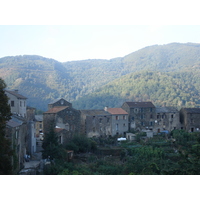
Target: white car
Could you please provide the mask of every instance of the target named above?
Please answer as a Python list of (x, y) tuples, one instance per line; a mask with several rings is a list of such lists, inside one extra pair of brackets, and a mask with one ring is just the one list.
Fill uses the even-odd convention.
[(39, 137), (42, 142), (44, 139), (44, 134), (42, 133), (40, 133)]

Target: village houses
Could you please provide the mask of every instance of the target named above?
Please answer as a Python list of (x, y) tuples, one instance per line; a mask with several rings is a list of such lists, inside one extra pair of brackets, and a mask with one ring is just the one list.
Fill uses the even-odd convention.
[(16, 152), (16, 156), (12, 158), (12, 162), (15, 166), (16, 172), (23, 168), (25, 160), (23, 159), (26, 154), (33, 155), (36, 150), (36, 138), (42, 133), (47, 134), (52, 128), (57, 133), (59, 142), (64, 145), (76, 134), (82, 134), (88, 137), (111, 137), (115, 136), (120, 137), (125, 137), (133, 141), (135, 137), (135, 133), (142, 132), (146, 132), (150, 137), (163, 132), (168, 133), (176, 129), (183, 129), (189, 132), (200, 132), (200, 108), (182, 108), (179, 112), (176, 108), (170, 107), (155, 107), (152, 102), (124, 102), (121, 108), (112, 108), (106, 107), (100, 110), (78, 110), (74, 108), (71, 103), (62, 98), (48, 104), (48, 110), (41, 115), (35, 115), (37, 109), (27, 106), (27, 98), (20, 94), (19, 94), (18, 90), (12, 91), (5, 90), (5, 94), (10, 98), (8, 102), (10, 106), (12, 114), (12, 118), (7, 122), (6, 131), (6, 137), (10, 139), (12, 148)]
[(19, 93), (18, 90), (11, 91), (5, 90), (5, 94), (9, 97), (8, 103), (10, 106), (12, 115), (11, 119), (7, 122), (6, 127), (6, 137), (10, 139), (11, 144), (11, 148), (15, 151), (15, 155), (11, 159), (14, 169), (15, 172), (19, 171), (24, 167), (25, 159), (26, 155), (32, 156), (36, 151), (35, 125), (34, 122), (35, 109), (33, 108), (27, 107), (27, 98)]
[(43, 125), (44, 137), (50, 130), (54, 129), (53, 130), (58, 133), (59, 141), (61, 144), (65, 144), (71, 139), (73, 135), (80, 133), (80, 111), (73, 108), (71, 103), (62, 98), (48, 104), (48, 111), (44, 112), (43, 115)]

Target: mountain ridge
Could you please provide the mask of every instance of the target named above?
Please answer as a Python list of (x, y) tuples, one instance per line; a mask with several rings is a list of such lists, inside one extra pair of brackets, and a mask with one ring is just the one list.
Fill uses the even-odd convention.
[[(23, 95), (28, 97), (28, 104), (38, 109), (45, 110), (47, 109), (47, 104), (58, 97), (62, 97), (73, 103), (77, 107), (79, 107), (77, 102), (81, 102), (81, 98), (87, 99), (91, 93), (98, 93), (98, 90), (102, 88), (104, 90), (107, 84), (114, 82), (114, 84), (121, 79), (122, 84), (127, 81), (121, 78), (127, 75), (134, 73), (141, 72), (142, 74), (146, 71), (165, 72), (171, 73), (173, 72), (182, 73), (182, 71), (188, 71), (188, 73), (195, 70), (198, 75), (200, 67), (200, 44), (192, 43), (169, 43), (171, 44), (159, 45), (154, 45), (146, 47), (122, 57), (114, 58), (109, 60), (103, 59), (91, 59), (79, 61), (74, 61), (62, 62), (36, 55), (10, 56), (0, 58), (0, 75), (5, 81), (7, 85), (7, 89), (18, 89)], [(89, 103), (85, 102), (84, 108), (89, 108)], [(121, 102), (123, 98), (118, 94), (117, 98)], [(130, 75), (125, 78), (131, 80)], [(112, 103), (113, 106), (118, 105), (117, 103)], [(198, 101), (195, 101), (196, 105), (198, 105)], [(130, 86), (133, 83), (129, 81)]]

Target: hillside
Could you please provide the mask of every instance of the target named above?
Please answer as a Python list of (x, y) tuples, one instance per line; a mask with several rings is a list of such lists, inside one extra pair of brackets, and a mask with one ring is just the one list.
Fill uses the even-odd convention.
[[(160, 105), (167, 105), (172, 102), (181, 106), (187, 105), (196, 106), (199, 104), (199, 82), (197, 77), (194, 82), (193, 76), (199, 76), (200, 52), (200, 45), (189, 43), (185, 44), (173, 43), (165, 45), (157, 45), (146, 47), (138, 51), (132, 53), (122, 58), (117, 58), (109, 60), (90, 60), (76, 61), (61, 63), (55, 60), (46, 58), (39, 56), (26, 55), (22, 56), (9, 56), (0, 59), (0, 76), (4, 79), (7, 84), (7, 89), (19, 89), (21, 94), (28, 97), (28, 105), (35, 107), (38, 109), (47, 110), (47, 104), (55, 99), (62, 97), (71, 102), (77, 108), (99, 108), (106, 105), (111, 106), (119, 106), (125, 100), (151, 100)], [(177, 89), (175, 88), (174, 81), (182, 85)], [(169, 98), (173, 92), (176, 100)], [(165, 81), (167, 81), (168, 89), (166, 87)], [(152, 73), (144, 75), (148, 72)], [(187, 94), (187, 98), (183, 96)], [(167, 92), (169, 89), (171, 92)]]
[(121, 107), (124, 101), (151, 101), (157, 106), (173, 106), (179, 108), (186, 106), (187, 107), (200, 107), (200, 67), (198, 66), (196, 70), (192, 71), (172, 72), (143, 71), (132, 73), (114, 81), (99, 89), (94, 93), (89, 95), (74, 102), (74, 106), (78, 108), (87, 109), (90, 107), (92, 109), (101, 109), (106, 106), (113, 107)]

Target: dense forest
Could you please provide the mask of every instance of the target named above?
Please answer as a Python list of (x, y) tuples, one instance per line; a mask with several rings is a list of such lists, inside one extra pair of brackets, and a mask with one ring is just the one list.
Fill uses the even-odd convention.
[(158, 106), (171, 105), (178, 107), (186, 106), (191, 107), (200, 107), (200, 95), (199, 97), (200, 82), (198, 78), (200, 74), (200, 45), (191, 43), (183, 44), (175, 43), (164, 45), (156, 45), (143, 48), (124, 57), (107, 60), (92, 60), (74, 61), (62, 63), (55, 60), (34, 55), (14, 56), (5, 57), (0, 59), (0, 75), (5, 81), (7, 85), (7, 89), (18, 89), (22, 95), (28, 97), (28, 105), (44, 111), (47, 109), (47, 104), (56, 99), (62, 97), (71, 102), (75, 108), (80, 109), (101, 108), (105, 106), (115, 107), (121, 106), (124, 101), (145, 101), (150, 100)]

